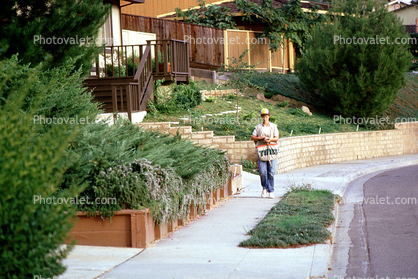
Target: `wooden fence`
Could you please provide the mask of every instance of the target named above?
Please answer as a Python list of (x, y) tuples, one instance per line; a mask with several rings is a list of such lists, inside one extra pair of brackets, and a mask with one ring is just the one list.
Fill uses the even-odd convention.
[[(269, 51), (269, 40), (266, 38), (258, 38), (257, 36), (260, 32), (243, 30), (224, 30), (224, 38), (225, 42), (224, 49), (225, 65), (231, 65), (233, 61), (232, 57), (239, 59), (240, 55), (245, 51), (247, 51), (242, 62), (247, 63), (250, 65), (255, 65), (255, 69), (259, 70), (276, 71), (282, 71), (284, 67), (286, 72), (293, 71), (294, 67), (295, 56), (296, 56), (294, 47), (292, 43), (286, 40), (286, 46), (285, 51), (281, 48), (275, 52)], [(284, 55), (284, 66), (283, 64), (283, 53)]]
[(189, 57), (190, 61), (190, 67), (196, 68), (217, 69), (223, 64), (230, 65), (233, 57), (238, 59), (243, 52), (249, 50), (242, 61), (252, 65), (257, 65), (256, 69), (260, 70), (275, 71), (282, 71), (283, 67), (288, 72), (294, 70), (295, 51), (292, 43), (287, 42), (285, 52), (283, 65), (283, 48), (273, 53), (269, 49), (269, 39), (257, 38), (257, 34), (262, 32), (242, 30), (227, 30), (176, 21), (132, 15), (122, 14), (122, 28), (128, 30), (151, 33), (156, 34), (157, 40), (169, 40), (173, 39), (177, 40), (188, 41), (190, 45)]
[(172, 39), (190, 42), (190, 50), (189, 54), (191, 67), (206, 68), (216, 68), (221, 66), (224, 61), (223, 30), (218, 28), (209, 27), (176, 21), (153, 18), (126, 14), (122, 14), (122, 28), (128, 30), (151, 33), (156, 33), (156, 40), (170, 40)]

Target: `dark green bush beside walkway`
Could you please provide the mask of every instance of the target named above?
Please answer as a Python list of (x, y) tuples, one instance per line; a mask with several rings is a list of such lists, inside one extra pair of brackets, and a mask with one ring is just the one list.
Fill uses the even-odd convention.
[(208, 198), (212, 192), (224, 185), (229, 177), (229, 161), (224, 152), (193, 144), (190, 140), (182, 139), (180, 135), (174, 137), (143, 129), (130, 123), (122, 121), (112, 126), (104, 124), (93, 124), (88, 127), (73, 140), (67, 154), (66, 159), (71, 158), (66, 164), (67, 168), (64, 174), (61, 189), (66, 189), (70, 184), (85, 185), (86, 189), (79, 197), (88, 197), (90, 201), (105, 198), (109, 199), (116, 198), (117, 203), (78, 205), (77, 209), (94, 213), (98, 210), (103, 218), (112, 216), (114, 211), (125, 209), (137, 209), (147, 207), (151, 209), (153, 217), (159, 222), (186, 218), (191, 204), (205, 206)]
[(253, 229), (248, 233), (251, 238), (240, 243), (241, 247), (259, 247), (263, 248), (282, 247), (289, 247), (301, 245), (306, 245), (325, 242), (330, 236), (330, 232), (326, 229), (334, 221), (334, 217), (331, 212), (334, 206), (334, 194), (327, 190), (312, 190), (307, 187), (294, 188), (285, 194), (282, 199), (277, 205), (273, 207), (263, 220)]
[[(47, 91), (57, 93), (53, 86), (60, 82), (65, 89), (63, 77), (55, 76), (44, 83), (40, 82), (39, 78), (42, 74), (39, 68), (30, 68), (18, 65), (16, 58), (9, 61), (0, 61), (0, 77), (5, 77), (0, 84), (0, 221), (0, 278), (33, 278), (38, 275), (44, 278), (51, 278), (64, 272), (65, 268), (61, 261), (67, 256), (72, 247), (60, 247), (72, 226), (69, 221), (74, 212), (74, 207), (61, 201), (78, 194), (80, 189), (79, 185), (71, 185), (70, 189), (56, 193), (57, 186), (64, 171), (63, 161), (64, 151), (68, 146), (68, 142), (74, 137), (76, 130), (67, 130), (66, 125), (53, 125), (47, 129), (40, 129), (39, 125), (34, 124), (34, 116), (41, 110), (42, 99)], [(58, 202), (54, 203), (49, 199), (54, 194)], [(18, 79), (13, 78), (21, 73), (26, 78)], [(28, 105), (28, 98), (31, 97), (32, 103)], [(15, 79), (22, 82), (13, 82)]]

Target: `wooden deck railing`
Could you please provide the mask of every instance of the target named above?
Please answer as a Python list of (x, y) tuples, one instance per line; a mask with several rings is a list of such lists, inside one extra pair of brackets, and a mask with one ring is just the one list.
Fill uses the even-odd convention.
[(188, 75), (190, 70), (189, 61), (189, 42), (185, 41), (176, 40), (170, 39), (172, 40), (153, 40), (147, 41), (153, 48), (154, 55), (155, 61), (159, 61), (154, 70), (154, 76), (165, 76), (169, 74), (173, 74), (175, 79), (177, 75)]
[(152, 59), (150, 62), (152, 66), (152, 71), (154, 75), (161, 76), (166, 76), (170, 74), (176, 75), (179, 74), (189, 74), (190, 69), (189, 60), (189, 42), (177, 40), (149, 40), (146, 45), (136, 45), (114, 46), (106, 47), (96, 60), (95, 76), (99, 78), (108, 77), (134, 77), (138, 69), (139, 64), (144, 54), (146, 46), (151, 46), (151, 53)]
[[(148, 44), (143, 54), (134, 77), (134, 82), (126, 83), (116, 83), (112, 84), (112, 94), (113, 110), (114, 112), (123, 111), (127, 112), (129, 120), (132, 121), (132, 113), (143, 110), (147, 107), (148, 100), (152, 93), (153, 82), (152, 69), (152, 65), (151, 46)], [(125, 95), (126, 101), (123, 100)]]
[[(111, 91), (102, 90), (101, 96), (107, 96), (112, 98), (112, 108), (113, 112), (127, 112), (130, 120), (132, 121), (132, 113), (138, 111), (145, 110), (148, 100), (152, 93), (154, 79), (164, 79), (168, 81), (178, 80), (188, 82), (190, 78), (189, 51), (189, 43), (185, 41), (175, 40), (149, 40), (146, 45), (137, 45), (115, 46), (107, 47), (102, 54), (98, 57), (96, 62), (95, 77), (97, 81), (102, 80), (101, 84), (111, 85)], [(126, 79), (124, 83), (120, 83), (111, 82), (112, 78)]]
[(156, 34), (156, 40), (165, 40), (172, 39), (176, 40), (189, 41), (189, 59), (192, 67), (211, 69), (216, 69), (222, 66), (225, 60), (224, 55), (224, 49), (225, 45), (223, 29), (171, 20), (133, 15), (125, 14), (122, 13), (121, 17), (122, 27), (124, 29), (140, 32), (144, 32)]
[(139, 62), (142, 58), (146, 45), (126, 45), (124, 46), (112, 46), (106, 47), (96, 60), (96, 68), (95, 66), (96, 77), (100, 78), (105, 77), (113, 77), (134, 76), (138, 67)]

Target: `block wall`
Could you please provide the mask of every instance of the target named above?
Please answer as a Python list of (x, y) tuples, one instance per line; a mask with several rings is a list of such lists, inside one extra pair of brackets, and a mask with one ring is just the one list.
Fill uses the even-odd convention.
[(410, 122), (406, 123), (399, 123), (395, 124), (395, 129), (402, 131), (403, 135), (402, 140), (403, 150), (403, 154), (413, 154), (418, 153), (418, 122)]
[(201, 94), (207, 97), (222, 97), (223, 95), (236, 94), (237, 89), (230, 89), (226, 90), (202, 90), (199, 92), (203, 93)]
[[(418, 153), (418, 122), (396, 123), (395, 130), (345, 133), (325, 134), (302, 136), (283, 138), (279, 140), (280, 152), (280, 156), (278, 160), (278, 173), (282, 173), (290, 170), (317, 165), (334, 163), (338, 162), (408, 154)], [(235, 141), (235, 136), (214, 136), (212, 131), (192, 132), (191, 126), (181, 127), (171, 127), (170, 123), (164, 122), (157, 122), (155, 123), (139, 123), (138, 125), (148, 129), (159, 130), (162, 132), (167, 132), (171, 134), (176, 134), (178, 129), (183, 138), (189, 138), (198, 144), (226, 150), (231, 164), (239, 164), (242, 159), (246, 160), (257, 161), (257, 155), (253, 141)]]

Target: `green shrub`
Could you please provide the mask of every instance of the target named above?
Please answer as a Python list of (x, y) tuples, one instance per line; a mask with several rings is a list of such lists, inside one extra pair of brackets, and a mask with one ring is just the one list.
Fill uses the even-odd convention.
[(243, 119), (246, 120), (250, 120), (256, 117), (256, 113), (253, 111), (250, 112), (250, 113), (243, 116)]
[(241, 157), (241, 164), (243, 168), (244, 171), (259, 175), (257, 174), (260, 174), (256, 171), (255, 170), (257, 166), (257, 163), (253, 162), (249, 160), (243, 160)]
[[(37, 65), (42, 64), (43, 69), (54, 69), (62, 66), (70, 59), (75, 59), (76, 70), (82, 69), (84, 76), (88, 75), (96, 58), (103, 51), (104, 46), (100, 40), (95, 40), (106, 21), (110, 13), (112, 5), (101, 0), (82, 0), (78, 1), (66, 0), (41, 2), (32, 0), (27, 1), (15, 0), (3, 0), (0, 15), (1, 26), (0, 31), (0, 60), (9, 59), (18, 53), (23, 64)], [(103, 39), (111, 39), (107, 37)]]
[(217, 97), (213, 97), (209, 96), (205, 98), (205, 101), (208, 102), (215, 102), (217, 99)]
[(290, 113), (293, 115), (301, 117), (308, 117), (310, 116), (306, 113), (300, 108), (294, 108), (290, 110)]
[[(78, 118), (85, 118), (88, 122), (93, 122), (97, 114), (101, 112), (97, 103), (92, 102), (93, 97), (82, 84), (81, 70), (75, 71), (72, 61), (69, 61), (62, 67), (41, 72), (26, 65), (18, 67), (18, 59), (16, 55), (8, 61), (2, 64), (0, 74), (0, 80), (4, 81), (1, 91), (4, 99), (0, 100), (0, 107), (12, 92), (13, 88), (24, 87), (28, 79), (34, 80), (28, 90), (22, 110), (24, 111), (29, 108), (30, 104), (37, 103), (37, 108), (34, 114), (32, 115), (34, 124), (46, 123), (48, 119), (66, 118), (68, 120)], [(36, 125), (40, 130), (40, 132), (50, 129), (52, 125)], [(70, 128), (75, 125), (69, 125)]]
[(99, 204), (79, 206), (79, 210), (92, 212), (99, 211), (102, 216), (111, 216), (115, 210), (150, 207), (154, 218), (159, 222), (186, 217), (191, 203), (203, 206), (211, 192), (222, 187), (229, 177), (229, 162), (224, 152), (196, 145), (178, 135), (174, 137), (144, 130), (135, 125), (121, 121), (110, 127), (104, 124), (89, 125), (89, 129), (78, 135), (72, 142), (67, 157), (72, 158), (71, 163), (67, 164), (61, 188), (66, 189), (72, 182), (81, 185), (86, 185), (86, 190), (80, 195), (92, 199), (117, 197), (117, 204)]
[(226, 99), (224, 100), (232, 101), (237, 99), (237, 95), (235, 93), (231, 93), (229, 94), (224, 97)]
[(155, 82), (154, 92), (155, 102), (150, 101), (151, 106), (147, 109), (158, 111), (162, 113), (171, 113), (188, 110), (196, 106), (201, 104), (202, 100), (202, 95), (197, 85), (192, 81), (188, 84), (179, 84), (173, 83), (170, 87), (170, 91), (164, 91), (161, 86), (164, 80), (160, 80)]
[(186, 110), (194, 107), (201, 104), (202, 100), (202, 96), (199, 89), (193, 81), (190, 81), (190, 84), (173, 84), (171, 87), (172, 91), (171, 95), (174, 102), (179, 108), (181, 110)]
[[(62, 163), (65, 159), (64, 152), (75, 133), (75, 129), (68, 133), (66, 125), (54, 125), (44, 133), (40, 133), (39, 125), (35, 125), (33, 121), (34, 115), (39, 112), (41, 104), (45, 95), (56, 93), (56, 84), (65, 83), (66, 76), (52, 76), (47, 84), (40, 84), (39, 80), (42, 75), (39, 70), (17, 65), (17, 59), (13, 59), (0, 62), (0, 74), (5, 78), (0, 86), (0, 190), (2, 194), (0, 198), (0, 278), (32, 278), (37, 275), (47, 278), (51, 278), (64, 272), (65, 268), (62, 264), (62, 260), (66, 257), (72, 246), (60, 247), (71, 227), (69, 220), (74, 214), (74, 210), (69, 203), (60, 203), (60, 198), (67, 198), (77, 195), (80, 190), (79, 186), (73, 184), (69, 190), (57, 192), (57, 186), (65, 169)], [(56, 203), (48, 202), (54, 197), (58, 199)]]
[[(333, 4), (333, 15), (324, 27), (314, 27), (311, 37), (306, 44), (307, 50), (297, 64), (297, 68), (301, 82), (315, 93), (332, 113), (339, 114), (348, 117), (374, 117), (383, 113), (394, 100), (399, 90), (405, 83), (405, 71), (409, 68), (412, 56), (408, 50), (408, 45), (393, 43), (399, 40), (407, 39), (401, 20), (393, 13), (389, 12), (382, 2), (371, 0), (360, 1), (354, 0), (336, 0)], [(363, 43), (353, 43), (353, 37), (362, 39)], [(385, 38), (385, 43), (379, 43), (380, 38)], [(368, 44), (363, 40), (369, 39)], [(352, 16), (339, 16), (343, 14)]]
[(282, 107), (283, 108), (288, 106), (289, 104), (289, 100), (285, 100), (287, 101), (284, 101), (280, 103), (277, 104), (278, 107)]
[[(135, 55), (135, 63), (133, 58), (132, 55), (127, 58), (126, 62), (123, 58), (121, 61), (121, 65), (123, 62), (123, 65), (118, 66), (118, 60), (114, 61), (113, 71), (112, 70), (112, 64), (106, 64), (106, 75), (109, 77), (113, 77), (113, 73), (114, 71), (115, 77), (124, 76), (134, 76), (135, 75), (138, 68), (139, 62), (139, 56)], [(120, 72), (119, 74), (119, 70), (120, 68)], [(120, 55), (123, 56), (123, 54)]]
[(115, 64), (112, 68), (112, 64), (106, 64), (106, 76), (109, 77), (123, 77), (127, 76), (126, 66), (122, 65), (120, 67), (116, 65)]

